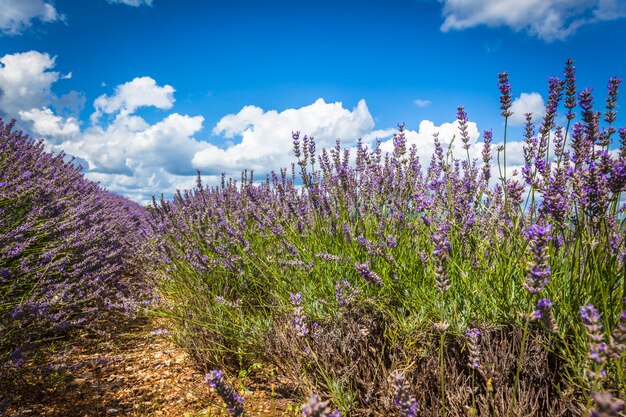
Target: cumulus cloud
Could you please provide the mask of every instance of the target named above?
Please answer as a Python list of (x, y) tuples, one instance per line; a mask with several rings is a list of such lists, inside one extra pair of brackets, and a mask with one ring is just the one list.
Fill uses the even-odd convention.
[(491, 27), (506, 26), (516, 31), (526, 31), (532, 35), (549, 42), (557, 40), (563, 40), (572, 34), (579, 28), (584, 25), (626, 17), (626, 3), (622, 0), (527, 0), (523, 1), (515, 0), (440, 0), (443, 4), (443, 15), (445, 19), (441, 27), (442, 31), (461, 30), (481, 25), (485, 25)]
[(43, 22), (52, 22), (62, 20), (63, 16), (59, 14), (53, 5), (40, 0), (0, 0), (0, 27), (1, 32), (8, 35), (17, 35), (32, 26), (32, 21), (37, 19)]
[(424, 108), (428, 106), (431, 102), (428, 100), (420, 99), (416, 99), (415, 101), (414, 99), (414, 104), (421, 108)]
[(48, 137), (55, 138), (71, 136), (75, 136), (81, 131), (77, 119), (70, 117), (66, 119), (56, 115), (49, 108), (39, 109), (34, 108), (29, 111), (20, 111), (19, 114), (22, 120), (33, 122), (33, 131), (37, 134)]
[(0, 113), (10, 116), (15, 118), (20, 110), (28, 110), (47, 106), (52, 101), (51, 85), (60, 78), (60, 73), (51, 70), (55, 64), (55, 57), (50, 57), (47, 53), (42, 54), (36, 51), (30, 51), (24, 53), (8, 54), (0, 58)]
[(533, 113), (533, 120), (536, 120), (545, 114), (545, 105), (542, 96), (536, 92), (529, 93), (521, 93), (519, 98), (515, 99), (512, 104), (510, 110), (514, 113), (509, 119), (509, 123), (514, 126), (519, 125), (524, 125), (526, 120), (525, 117), (525, 113)]
[(116, 4), (123, 4), (134, 7), (138, 7), (142, 5), (152, 6), (152, 4), (153, 0), (108, 0), (109, 3)]
[(241, 136), (241, 141), (224, 149), (211, 145), (196, 154), (193, 159), (193, 165), (203, 171), (213, 174), (223, 171), (234, 173), (246, 168), (262, 173), (290, 166), (292, 159), (292, 132), (299, 131), (315, 138), (318, 148), (333, 146), (336, 139), (340, 138), (345, 145), (354, 144), (357, 139), (370, 131), (375, 124), (364, 100), (360, 101), (353, 110), (344, 109), (342, 102), (327, 103), (321, 98), (312, 104), (296, 109), (289, 109), (279, 112), (275, 110), (265, 111), (257, 106), (246, 106), (238, 113), (225, 116), (219, 121), (213, 130), (213, 134), (229, 139)]
[(166, 85), (162, 87), (157, 85), (155, 80), (150, 77), (136, 77), (131, 81), (115, 87), (115, 92), (112, 96), (102, 95), (95, 100), (94, 105), (96, 111), (92, 115), (92, 121), (96, 121), (101, 114), (111, 114), (119, 112), (125, 116), (131, 114), (138, 108), (148, 106), (152, 106), (161, 109), (168, 109), (172, 108), (174, 101), (174, 89), (171, 85)]

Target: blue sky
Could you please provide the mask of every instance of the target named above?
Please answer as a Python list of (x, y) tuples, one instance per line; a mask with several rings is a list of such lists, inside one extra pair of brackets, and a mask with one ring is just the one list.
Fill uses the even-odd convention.
[[(435, 130), (452, 137), (457, 105), (464, 105), (473, 123), (474, 141), (481, 141), (479, 131), (494, 129), (496, 143), (501, 135), (496, 73), (508, 70), (519, 116), (526, 110), (541, 115), (548, 75), (561, 75), (566, 58), (574, 58), (580, 86), (595, 86), (597, 104), (603, 103), (608, 77), (626, 74), (625, 26), (626, 0), (380, 0), (299, 2), (295, 1), (75, 0), (0, 0), (0, 116), (17, 119), (20, 127), (36, 137), (45, 137), (49, 150), (73, 153), (84, 166), (86, 174), (106, 187), (142, 202), (157, 193), (192, 187), (195, 170), (200, 169), (214, 184), (222, 171), (234, 176), (243, 168), (253, 168), (260, 175), (289, 164), (292, 129), (315, 136), (323, 147), (339, 139), (351, 146), (359, 136), (370, 144), (377, 137), (387, 140), (398, 122), (407, 123), (409, 142), (418, 144), (426, 159), (432, 149), (431, 135)], [(521, 146), (511, 146), (511, 170), (521, 158)]]

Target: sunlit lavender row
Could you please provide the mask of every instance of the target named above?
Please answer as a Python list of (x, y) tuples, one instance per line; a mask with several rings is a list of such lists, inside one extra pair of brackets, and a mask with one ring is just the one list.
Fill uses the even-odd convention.
[(54, 156), (44, 151), (42, 141), (34, 141), (15, 129), (13, 124), (0, 121), (0, 371), (5, 367), (19, 367), (20, 363), (35, 353), (42, 342), (61, 337), (74, 330), (103, 330), (116, 314), (132, 315), (140, 308), (146, 293), (144, 286), (137, 281), (137, 265), (133, 261), (135, 248), (141, 243), (146, 225), (144, 208), (122, 197), (104, 190), (96, 184), (85, 179), (80, 171), (62, 154)]
[(484, 131), (482, 142), (472, 144), (467, 130), (468, 116), (463, 106), (457, 112), (459, 131), (454, 140), (463, 152), (452, 152), (449, 137), (434, 137), (436, 149), (430, 160), (419, 160), (415, 146), (408, 148), (401, 124), (394, 138), (394, 153), (384, 155), (379, 145), (371, 149), (359, 142), (355, 151), (341, 148), (317, 149), (313, 138), (293, 132), (294, 165), (260, 179), (245, 171), (239, 180), (223, 178), (221, 186), (205, 187), (199, 174), (196, 189), (181, 192), (171, 201), (155, 201), (150, 211), (153, 231), (145, 250), (148, 276), (160, 295), (159, 315), (169, 318), (173, 337), (203, 366), (233, 371), (268, 362), (292, 381), (295, 391), (305, 395), (316, 391), (343, 415), (370, 415), (377, 412), (404, 415), (425, 415), (616, 415), (626, 394), (625, 347), (626, 337), (626, 238), (621, 194), (626, 187), (626, 130), (615, 127), (619, 78), (610, 78), (604, 105), (595, 105), (592, 89), (577, 89), (573, 62), (568, 61), (562, 76), (548, 78), (548, 99), (543, 119), (526, 116), (523, 170), (513, 174), (506, 167), (507, 120), (511, 115), (511, 89), (506, 72), (499, 75), (500, 100), (505, 132)]

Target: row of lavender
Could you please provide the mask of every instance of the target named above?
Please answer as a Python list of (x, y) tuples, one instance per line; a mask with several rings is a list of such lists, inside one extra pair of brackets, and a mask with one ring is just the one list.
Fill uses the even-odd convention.
[[(318, 152), (313, 139), (293, 133), (295, 162), (290, 171), (282, 169), (256, 184), (252, 173), (244, 172), (240, 182), (224, 178), (220, 187), (204, 187), (199, 176), (196, 189), (178, 194), (173, 201), (153, 202), (152, 221), (155, 232), (146, 251), (153, 267), (150, 273), (162, 296), (161, 313), (172, 320), (174, 337), (203, 364), (232, 369), (270, 360), (303, 391), (323, 392), (343, 414), (361, 415), (394, 408), (389, 396), (391, 372), (402, 370), (407, 386), (422, 387), (414, 393), (428, 416), (469, 410), (482, 415), (581, 413), (580, 404), (591, 409), (592, 393), (610, 392), (607, 407), (616, 407), (609, 398), (626, 396), (625, 344), (626, 314), (622, 313), (626, 289), (626, 237), (620, 196), (626, 186), (626, 129), (615, 128), (619, 78), (610, 79), (604, 111), (594, 111), (592, 89), (577, 90), (573, 63), (568, 61), (563, 76), (550, 78), (545, 117), (536, 121), (528, 114), (524, 137), (525, 165), (518, 174), (506, 171), (506, 125), (511, 114), (511, 91), (506, 72), (499, 76), (501, 111), (506, 123), (502, 145), (494, 148), (495, 132), (484, 131), (482, 143), (471, 145), (465, 109), (457, 109), (461, 156), (446, 145), (452, 139), (435, 137), (436, 150), (430, 161), (420, 161), (415, 146), (408, 148), (402, 125), (394, 138), (394, 153), (383, 155), (379, 144), (371, 150), (359, 142), (353, 154), (339, 146)], [(470, 158), (472, 146), (480, 146), (480, 160)]]
[(61, 336), (73, 329), (99, 328), (115, 313), (131, 313), (139, 307), (137, 293), (145, 293), (136, 279), (137, 271), (132, 262), (133, 250), (140, 245), (146, 224), (144, 208), (122, 197), (106, 191), (96, 184), (85, 179), (79, 168), (64, 160), (65, 154), (53, 155), (44, 151), (42, 141), (33, 141), (21, 132), (14, 129), (14, 121), (7, 124), (0, 120), (0, 370), (17, 366), (44, 341)]

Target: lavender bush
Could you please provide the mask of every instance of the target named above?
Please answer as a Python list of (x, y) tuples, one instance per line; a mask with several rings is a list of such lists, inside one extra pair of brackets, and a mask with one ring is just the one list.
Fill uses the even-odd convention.
[[(560, 394), (570, 402), (592, 403), (591, 391), (607, 390), (622, 398), (626, 395), (625, 359), (621, 347), (602, 359), (603, 385), (588, 377), (587, 356), (589, 326), (578, 319), (580, 305), (601, 305), (601, 321), (593, 328), (620, 347), (622, 339), (621, 301), (626, 295), (626, 239), (622, 193), (626, 187), (626, 129), (615, 127), (619, 78), (610, 78), (604, 111), (595, 111), (592, 89), (577, 90), (574, 64), (568, 60), (563, 76), (549, 78), (545, 116), (539, 121), (528, 113), (524, 130), (524, 165), (518, 173), (507, 169), (506, 141), (512, 94), (507, 73), (499, 74), (501, 112), (506, 124), (501, 141), (493, 130), (484, 132), (482, 143), (471, 144), (467, 131), (468, 114), (461, 106), (457, 113), (460, 141), (435, 136), (435, 151), (430, 161), (419, 160), (415, 146), (408, 148), (402, 124), (395, 135), (393, 154), (383, 154), (379, 143), (371, 150), (359, 141), (354, 149), (316, 149), (314, 139), (295, 132), (292, 137), (296, 162), (257, 181), (252, 172), (243, 172), (240, 181), (223, 177), (220, 187), (206, 187), (198, 176), (197, 188), (178, 193), (172, 201), (155, 201), (151, 210), (152, 233), (146, 253), (151, 277), (161, 297), (160, 313), (171, 320), (176, 339), (203, 363), (221, 367), (243, 367), (255, 361), (273, 359), (278, 366), (300, 383), (302, 393), (322, 387), (344, 415), (394, 409), (389, 399), (389, 374), (403, 368), (406, 384), (418, 382), (420, 373), (436, 375), (426, 381), (435, 393), (415, 391), (421, 410), (462, 409), (485, 415), (573, 412), (577, 406), (557, 410), (548, 396)], [(471, 331), (469, 353), (464, 333), (480, 327), (480, 356), (476, 330)], [(437, 363), (446, 365), (447, 374), (439, 379)], [(503, 349), (501, 359), (493, 355), (494, 345)], [(432, 331), (434, 323), (447, 328), (438, 334)], [(551, 382), (548, 370), (559, 377)]]
[(115, 312), (130, 314), (137, 311), (145, 290), (137, 278), (138, 270), (133, 258), (135, 249), (142, 241), (143, 230), (146, 226), (144, 208), (122, 197), (106, 191), (84, 178), (79, 168), (64, 160), (65, 154), (53, 155), (44, 151), (42, 141), (34, 141), (13, 128), (15, 122), (5, 123), (0, 119), (0, 370), (17, 366), (45, 340), (63, 335), (73, 329), (97, 328)]

